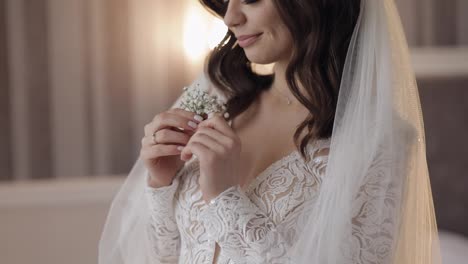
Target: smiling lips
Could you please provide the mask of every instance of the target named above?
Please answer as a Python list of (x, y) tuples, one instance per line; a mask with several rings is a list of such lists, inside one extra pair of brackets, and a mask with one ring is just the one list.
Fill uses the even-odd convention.
[(258, 33), (260, 34), (248, 35), (242, 35), (238, 37), (237, 36), (239, 47), (240, 45), (243, 49), (244, 48), (251, 45), (252, 44), (257, 40), (262, 33)]

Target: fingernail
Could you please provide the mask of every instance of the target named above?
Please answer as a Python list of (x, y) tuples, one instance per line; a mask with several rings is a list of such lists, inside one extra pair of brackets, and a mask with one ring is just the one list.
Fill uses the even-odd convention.
[(189, 120), (188, 125), (194, 128), (197, 128), (197, 124), (195, 122), (191, 121), (190, 122)]
[(196, 120), (201, 122), (202, 120), (203, 122), (203, 117), (199, 115), (195, 115), (194, 118)]
[(184, 147), (180, 146), (179, 147), (178, 145), (177, 150), (182, 151)]
[(214, 113), (212, 112), (208, 114), (208, 118), (209, 118), (213, 117)]

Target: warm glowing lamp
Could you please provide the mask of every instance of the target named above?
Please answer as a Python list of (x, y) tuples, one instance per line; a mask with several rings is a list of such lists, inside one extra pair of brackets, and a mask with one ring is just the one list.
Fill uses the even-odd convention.
[(227, 28), (221, 20), (217, 18), (215, 18), (205, 10), (198, 4), (196, 2), (188, 4), (185, 19), (183, 41), (184, 51), (187, 57), (194, 63), (199, 63), (206, 55), (210, 49), (212, 49), (220, 42), (227, 32)]
[[(199, 4), (195, 2), (188, 4), (185, 18), (183, 42), (184, 44), (184, 51), (188, 59), (194, 64), (199, 64), (210, 50), (217, 46), (226, 34), (227, 28), (222, 20), (214, 17), (205, 10)], [(257, 64), (252, 64), (254, 71), (260, 74), (271, 74), (273, 71), (274, 64), (261, 65)]]

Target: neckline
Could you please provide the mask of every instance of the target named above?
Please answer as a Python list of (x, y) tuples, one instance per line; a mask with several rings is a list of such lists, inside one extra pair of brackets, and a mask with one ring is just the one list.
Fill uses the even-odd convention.
[[(296, 148), (295, 150), (273, 162), (262, 171), (249, 183), (248, 183), (243, 187), (239, 185), (242, 190), (248, 195), (258, 184), (261, 181), (273, 170), (278, 168), (282, 164), (285, 162), (289, 163), (290, 162), (296, 160), (300, 158), (304, 161), (304, 160), (300, 154), (300, 151)], [(310, 148), (315, 148), (319, 146), (319, 143), (324, 142), (331, 140), (331, 138), (327, 138), (323, 139), (317, 139), (310, 141), (307, 145), (307, 149), (310, 154)], [(232, 128), (233, 122), (235, 118), (233, 118), (228, 121), (228, 125)]]
[[(284, 156), (283, 156), (269, 165), (262, 171), (251, 181), (244, 186), (244, 187), (240, 186), (242, 190), (246, 193), (250, 193), (250, 192), (264, 176), (262, 175), (268, 175), (268, 173), (272, 170), (276, 169), (280, 163), (283, 163), (283, 161), (287, 160), (288, 162), (297, 159), (297, 155), (300, 153), (296, 148), (295, 150)], [(234, 118), (228, 122), (228, 123), (231, 128), (234, 120)], [(300, 154), (299, 157), (301, 157)]]
[[(268, 176), (270, 172), (276, 169), (284, 163), (288, 163), (292, 161), (296, 161), (299, 159), (304, 160), (300, 154), (300, 150), (296, 149), (288, 154), (280, 158), (272, 163), (265, 169), (258, 174), (250, 183), (246, 184), (246, 187), (241, 187), (246, 194), (250, 194), (255, 187), (257, 187), (258, 183), (264, 180), (264, 178)], [(316, 139), (311, 142), (307, 145), (308, 152), (309, 154), (311, 149), (318, 148), (323, 142), (327, 142), (331, 139), (329, 138), (325, 139)]]
[[(295, 150), (284, 156), (275, 161), (268, 166), (262, 171), (249, 183), (247, 183), (245, 187), (241, 187), (241, 189), (243, 189), (246, 194), (248, 194), (257, 186), (259, 182), (263, 180), (264, 177), (267, 177), (264, 175), (269, 175), (269, 171), (270, 172), (278, 167), (282, 164), (287, 161), (288, 162), (295, 160), (298, 158), (299, 151), (296, 148)], [(300, 154), (299, 157), (301, 157)]]

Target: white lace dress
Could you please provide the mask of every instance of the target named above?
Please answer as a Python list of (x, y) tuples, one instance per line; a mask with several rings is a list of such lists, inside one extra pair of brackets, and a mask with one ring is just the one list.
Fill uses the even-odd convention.
[(329, 147), (331, 139), (321, 139), (310, 143), (306, 148), (311, 155), (311, 161), (307, 164), (297, 150), (272, 164), (255, 178), (245, 190), (238, 186), (234, 186), (226, 190), (213, 200), (213, 203), (208, 205), (202, 198), (202, 194), (198, 184), (199, 164), (196, 158), (187, 163), (177, 174), (171, 186), (159, 188), (146, 187), (146, 191), (152, 219), (148, 231), (153, 247), (154, 263), (185, 263), (189, 264), (213, 263), (216, 243), (221, 247), (217, 263), (290, 263), (288, 252), (300, 232), (297, 228), (307, 219), (301, 219), (300, 213), (311, 207), (316, 199), (327, 164), (327, 156), (323, 155)]

